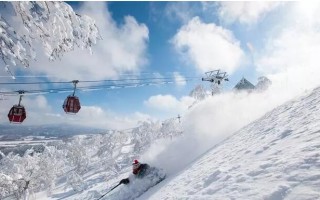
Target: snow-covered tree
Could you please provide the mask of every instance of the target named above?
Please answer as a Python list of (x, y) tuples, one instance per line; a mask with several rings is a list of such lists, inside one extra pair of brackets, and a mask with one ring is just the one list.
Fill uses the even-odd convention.
[(30, 189), (38, 188), (39, 184), (39, 180), (37, 179), (39, 158), (37, 153), (35, 153), (32, 149), (28, 149), (25, 153), (23, 157), (10, 153), (2, 158), (0, 164), (1, 168), (0, 174), (5, 175), (4, 177), (10, 177), (11, 184), (9, 188), (3, 188), (4, 194), (8, 193), (9, 194), (14, 196), (18, 199), (20, 199), (24, 196), (28, 196)]
[(46, 190), (49, 194), (53, 188), (56, 179), (59, 174), (61, 174), (60, 170), (61, 170), (65, 159), (63, 157), (63, 152), (56, 149), (56, 148), (52, 146), (50, 147), (45, 147), (43, 152), (41, 153), (36, 152), (32, 149), (27, 150), (23, 156), (15, 155), (12, 152), (7, 155), (2, 154), (2, 158), (0, 162), (0, 184), (0, 199), (6, 196), (14, 196), (18, 199), (24, 198), (28, 198), (29, 194), (30, 193), (42, 190)]
[(191, 91), (189, 95), (190, 96), (197, 100), (198, 101), (200, 101), (206, 98), (207, 96), (207, 94), (205, 88), (204, 89), (203, 85), (200, 84), (198, 85), (192, 90)]
[(214, 84), (213, 83), (211, 87), (212, 87), (211, 95), (213, 96), (217, 94), (220, 94), (222, 90), (220, 85)]
[(68, 143), (66, 148), (67, 156), (68, 163), (71, 168), (73, 168), (73, 172), (74, 171), (80, 175), (85, 173), (88, 169), (89, 160), (90, 156), (88, 155), (86, 146), (84, 145), (83, 144), (83, 138), (79, 136), (77, 136), (73, 138), (73, 140), (69, 143)]
[(258, 78), (258, 82), (255, 87), (256, 87), (256, 90), (259, 91), (263, 91), (267, 90), (272, 83), (271, 80), (270, 80), (266, 77), (264, 76), (262, 76)]
[(78, 173), (74, 171), (70, 171), (67, 175), (67, 186), (71, 186), (71, 187), (73, 190), (79, 192), (84, 190), (85, 186), (82, 176), (78, 174)]
[(140, 126), (133, 129), (132, 131), (133, 143), (135, 144), (134, 149), (135, 154), (141, 154), (141, 152), (150, 146), (151, 142), (158, 136), (160, 136), (161, 132), (160, 133), (161, 124), (160, 122), (146, 121), (142, 122), (141, 122)]
[(65, 155), (64, 151), (60, 150), (59, 150), (54, 146), (45, 146), (44, 151), (40, 154), (39, 155), (39, 164), (38, 162), (39, 169), (37, 177), (41, 183), (41, 188), (38, 189), (45, 190), (46, 190), (48, 194), (51, 194), (53, 188), (54, 188), (57, 177), (61, 175), (64, 175), (65, 161)]
[(178, 119), (176, 118), (172, 118), (167, 120), (162, 123), (162, 126), (160, 130), (164, 138), (169, 138), (171, 139), (178, 136), (182, 134), (182, 127)]
[(116, 159), (114, 155), (116, 150), (119, 148), (121, 148), (121, 145), (118, 145), (118, 147), (117, 146), (117, 143), (119, 143), (116, 131), (111, 133), (110, 132), (107, 134), (102, 135), (98, 138), (100, 143), (100, 144), (99, 148), (97, 152), (97, 156), (98, 156), (100, 160), (100, 164), (101, 164), (103, 168), (112, 174), (118, 174), (120, 170), (120, 167), (116, 161)]
[(17, 189), (13, 178), (7, 175), (0, 172), (0, 199), (4, 199), (4, 198), (13, 194), (16, 190)]
[(1, 2), (0, 7), (0, 56), (5, 65), (16, 65), (17, 60), (22, 66), (28, 67), (31, 59), (36, 59), (36, 46), (41, 45), (44, 49), (45, 54), (52, 60), (59, 58), (65, 53), (71, 51), (76, 47), (89, 49), (100, 38), (97, 26), (95, 24), (94, 20), (87, 16), (76, 14), (73, 10), (71, 6), (64, 2), (54, 1), (55, 2), (43, 1), (14, 1), (10, 2)]
[(143, 150), (145, 150), (150, 147), (152, 143), (158, 139), (165, 138), (169, 138), (171, 139), (182, 134), (182, 130), (178, 119), (176, 118), (171, 118), (173, 119), (169, 119), (162, 122), (156, 121), (155, 122), (151, 121), (147, 121), (141, 122), (140, 126), (133, 129), (132, 132), (132, 142), (134, 145), (134, 154), (139, 155), (145, 151)]

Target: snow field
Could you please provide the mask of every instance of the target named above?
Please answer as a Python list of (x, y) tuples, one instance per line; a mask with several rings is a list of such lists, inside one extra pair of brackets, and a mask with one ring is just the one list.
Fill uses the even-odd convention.
[(320, 97), (320, 88), (317, 88), (309, 95), (287, 103), (277, 108), (235, 133), (229, 138), (213, 148), (180, 174), (173, 178), (157, 191), (151, 195), (149, 199), (264, 199), (268, 200), (291, 199), (320, 199)]

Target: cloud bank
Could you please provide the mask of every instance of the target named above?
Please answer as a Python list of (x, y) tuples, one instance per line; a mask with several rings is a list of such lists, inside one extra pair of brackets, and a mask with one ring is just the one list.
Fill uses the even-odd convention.
[(179, 99), (173, 96), (168, 94), (169, 95), (160, 95), (150, 96), (148, 100), (144, 101), (144, 104), (148, 107), (156, 110), (160, 112), (166, 113), (167, 116), (175, 116), (179, 114), (183, 113), (187, 111), (189, 106), (195, 101), (194, 98), (188, 96), (184, 96)]
[(203, 23), (199, 17), (195, 17), (185, 25), (181, 27), (173, 38), (172, 42), (177, 51), (185, 57), (187, 62), (191, 61), (200, 72), (204, 72), (218, 68), (227, 71), (231, 74), (239, 67), (243, 61), (244, 57), (244, 53), (240, 46), (240, 42), (234, 37), (232, 32), (222, 27), (218, 26), (213, 23), (208, 23), (210, 24)]
[(268, 75), (273, 81), (288, 92), (296, 93), (297, 94), (304, 90), (313, 88), (320, 85), (320, 80), (318, 76), (320, 73), (320, 66), (319, 68), (320, 58), (318, 54), (320, 50), (320, 35), (319, 31), (320, 21), (320, 3), (316, 2), (293, 2), (288, 8), (283, 20), (276, 27), (281, 27), (280, 29), (275, 31), (269, 35), (262, 50), (258, 51), (256, 62), (258, 72)]
[(242, 24), (251, 25), (255, 24), (261, 20), (268, 13), (279, 6), (281, 2), (263, 1), (257, 1), (253, 2), (249, 1), (240, 2), (230, 2), (224, 1), (226, 2), (219, 2), (220, 5), (218, 10), (219, 18), (224, 22), (228, 24), (235, 23), (233, 22), (238, 22)]

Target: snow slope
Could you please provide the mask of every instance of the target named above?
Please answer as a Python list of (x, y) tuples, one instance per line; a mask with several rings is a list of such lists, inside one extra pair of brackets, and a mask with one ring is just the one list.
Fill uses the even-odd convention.
[(198, 199), (264, 199), (268, 200), (289, 199), (309, 199), (311, 200), (320, 199), (320, 88), (316, 88), (310, 95), (289, 102), (279, 107), (268, 113), (261, 118), (243, 128), (214, 147), (175, 176), (171, 176), (139, 198), (140, 200), (147, 199)]

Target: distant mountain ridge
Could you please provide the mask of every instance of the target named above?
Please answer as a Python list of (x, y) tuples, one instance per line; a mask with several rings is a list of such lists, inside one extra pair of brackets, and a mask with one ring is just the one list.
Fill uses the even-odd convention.
[(69, 137), (74, 135), (85, 134), (94, 134), (104, 132), (106, 132), (106, 130), (101, 129), (69, 125), (66, 124), (48, 125), (27, 126), (23, 125), (6, 125), (0, 124), (0, 141), (7, 140), (14, 140), (19, 139), (23, 137), (30, 136), (36, 136), (55, 137), (59, 138), (64, 137)]

